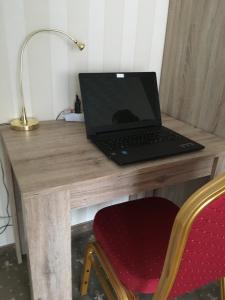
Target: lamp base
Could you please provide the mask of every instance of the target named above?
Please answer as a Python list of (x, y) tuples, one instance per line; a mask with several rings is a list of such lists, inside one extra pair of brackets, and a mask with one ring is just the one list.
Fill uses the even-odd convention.
[(18, 119), (14, 119), (10, 122), (11, 128), (12, 129), (19, 131), (30, 131), (38, 128), (39, 126), (39, 121), (37, 119), (33, 118), (27, 118), (27, 122), (26, 123), (22, 121), (21, 120), (19, 117)]

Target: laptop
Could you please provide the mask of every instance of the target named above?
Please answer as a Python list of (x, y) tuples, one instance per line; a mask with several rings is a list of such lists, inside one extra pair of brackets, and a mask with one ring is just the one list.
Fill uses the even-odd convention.
[(80, 73), (79, 78), (83, 105), (87, 136), (108, 158), (121, 165), (166, 157), (203, 149), (203, 146), (188, 138), (177, 133), (172, 130), (162, 126), (160, 107), (156, 75), (156, 72), (131, 72), (129, 73)]

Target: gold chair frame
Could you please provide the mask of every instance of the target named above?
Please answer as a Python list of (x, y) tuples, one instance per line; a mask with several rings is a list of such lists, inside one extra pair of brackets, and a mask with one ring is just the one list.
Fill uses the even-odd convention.
[[(172, 230), (165, 260), (162, 272), (158, 286), (152, 300), (167, 300), (177, 275), (182, 257), (192, 224), (195, 219), (204, 208), (206, 206), (225, 193), (225, 174), (223, 174), (208, 183), (198, 190), (191, 196), (187, 200), (178, 213), (175, 219)], [(96, 272), (98, 278), (108, 299), (111, 300), (115, 299), (114, 295), (110, 287), (109, 282), (114, 290), (116, 295), (119, 300), (136, 300), (135, 294), (125, 288), (118, 278), (109, 261), (97, 241), (88, 244), (86, 251), (82, 278), (81, 283), (81, 295), (85, 295), (87, 294), (91, 268), (93, 266)], [(221, 300), (225, 300), (225, 277), (220, 280), (220, 286)], [(109, 281), (106, 280), (104, 273), (105, 273)]]

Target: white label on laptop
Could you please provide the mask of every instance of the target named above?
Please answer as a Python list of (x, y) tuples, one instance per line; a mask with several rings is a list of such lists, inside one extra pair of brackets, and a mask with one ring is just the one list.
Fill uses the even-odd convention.
[(116, 76), (118, 78), (124, 78), (124, 74), (119, 73), (121, 74), (117, 73)]

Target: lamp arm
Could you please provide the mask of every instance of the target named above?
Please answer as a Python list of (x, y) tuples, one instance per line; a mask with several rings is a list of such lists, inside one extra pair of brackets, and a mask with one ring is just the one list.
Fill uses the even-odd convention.
[(43, 29), (37, 30), (30, 33), (25, 39), (21, 47), (20, 53), (19, 67), (19, 86), (22, 108), (22, 112), (23, 120), (21, 120), (22, 122), (27, 123), (27, 119), (26, 115), (24, 99), (23, 80), (23, 69), (24, 51), (28, 43), (36, 34), (44, 32), (54, 32), (63, 36), (69, 39), (75, 45), (81, 50), (83, 50), (85, 46), (83, 43), (81, 43), (74, 39), (68, 34), (60, 30), (56, 29), (45, 28)]

